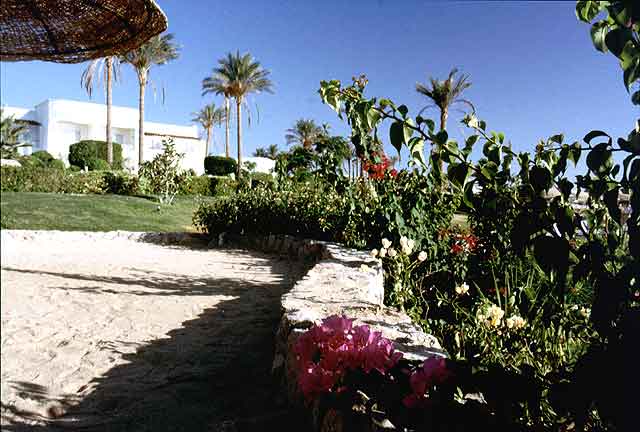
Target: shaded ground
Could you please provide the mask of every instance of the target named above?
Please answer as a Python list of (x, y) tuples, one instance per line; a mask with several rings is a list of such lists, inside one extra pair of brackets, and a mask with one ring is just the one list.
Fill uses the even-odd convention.
[(191, 431), (218, 430), (229, 421), (234, 421), (237, 430), (304, 429), (279, 401), (278, 393), (270, 375), (274, 332), (280, 316), (279, 296), (300, 276), (301, 266), (264, 255), (237, 251), (218, 251), (137, 243), (126, 240), (101, 240), (78, 244), (47, 240), (13, 240), (2, 246), (2, 343), (1, 358), (2, 428), (7, 431), (30, 430), (64, 430)]

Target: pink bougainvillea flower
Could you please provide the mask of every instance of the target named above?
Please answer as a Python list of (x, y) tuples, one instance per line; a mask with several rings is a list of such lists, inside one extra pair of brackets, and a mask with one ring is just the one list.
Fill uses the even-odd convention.
[(423, 406), (423, 402), (428, 401), (428, 392), (434, 386), (440, 385), (446, 382), (453, 374), (447, 367), (445, 358), (439, 357), (432, 357), (425, 360), (422, 367), (413, 372), (410, 377), (410, 385), (413, 392), (402, 400), (406, 407), (413, 408), (419, 406)]
[(335, 383), (335, 377), (333, 373), (311, 362), (302, 369), (298, 377), (298, 382), (301, 390), (306, 399), (310, 399), (320, 394), (330, 391)]

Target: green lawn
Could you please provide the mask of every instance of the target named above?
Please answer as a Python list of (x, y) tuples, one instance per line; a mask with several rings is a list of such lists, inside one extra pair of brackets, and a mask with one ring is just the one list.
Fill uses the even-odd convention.
[(196, 231), (191, 220), (194, 211), (202, 200), (210, 201), (216, 198), (208, 197), (177, 197), (173, 205), (162, 205), (148, 198), (113, 195), (76, 195), (45, 193), (25, 193), (1, 192), (0, 197), (2, 228), (15, 229), (79, 230), (86, 231), (110, 231), (115, 230), (157, 232), (169, 232)]

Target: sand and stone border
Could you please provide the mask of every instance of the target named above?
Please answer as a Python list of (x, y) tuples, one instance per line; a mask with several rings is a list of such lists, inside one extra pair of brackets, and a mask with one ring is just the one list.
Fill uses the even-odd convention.
[[(366, 324), (394, 342), (396, 350), (402, 352), (405, 359), (418, 362), (433, 356), (446, 356), (436, 338), (423, 332), (405, 313), (383, 305), (384, 293), (383, 271), (381, 261), (364, 252), (347, 248), (334, 243), (302, 239), (289, 236), (221, 236), (211, 241), (210, 246), (222, 246), (226, 244), (304, 259), (310, 263), (310, 270), (282, 298), (282, 317), (276, 337), (273, 370), (280, 380), (289, 403), (307, 411), (315, 431), (345, 430), (345, 419), (350, 413), (339, 413), (332, 409), (323, 409), (319, 400), (310, 405), (304, 405), (297, 381), (297, 364), (293, 348), (298, 337), (314, 324), (329, 316), (336, 314), (354, 318), (356, 324)], [(380, 430), (379, 426), (371, 424), (369, 430)]]
[[(289, 258), (305, 260), (310, 270), (281, 298), (282, 316), (275, 340), (275, 354), (273, 362), (273, 371), (282, 384), (284, 393), (291, 405), (307, 411), (314, 429), (319, 431), (344, 430), (344, 415), (333, 410), (323, 409), (318, 401), (310, 406), (304, 405), (297, 381), (297, 367), (293, 347), (298, 337), (315, 323), (331, 315), (345, 315), (356, 320), (356, 324), (366, 324), (394, 342), (395, 349), (402, 352), (405, 359), (419, 361), (432, 356), (447, 356), (435, 338), (423, 332), (406, 314), (383, 305), (384, 293), (384, 281), (381, 261), (364, 252), (347, 248), (334, 243), (304, 239), (283, 235), (253, 236), (221, 235), (211, 241), (206, 235), (195, 233), (154, 233), (116, 231), (112, 232), (64, 232), (66, 237), (79, 242), (90, 242), (102, 239), (137, 241), (156, 244), (213, 247), (231, 246), (288, 256)], [(3, 247), (9, 246), (14, 239), (50, 238), (54, 239), (62, 233), (58, 231), (2, 230), (0, 234)]]

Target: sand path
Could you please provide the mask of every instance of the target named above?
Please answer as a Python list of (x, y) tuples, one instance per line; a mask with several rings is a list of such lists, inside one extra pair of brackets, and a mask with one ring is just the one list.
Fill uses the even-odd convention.
[(82, 239), (74, 234), (3, 240), (1, 280), (1, 393), (3, 430), (55, 430), (81, 427), (86, 430), (213, 430), (224, 420), (268, 416), (276, 410), (274, 389), (269, 374), (274, 332), (279, 318), (279, 300), (282, 290), (289, 288), (303, 269), (297, 264), (260, 254), (238, 251), (221, 251), (195, 247), (164, 246), (123, 239)]

